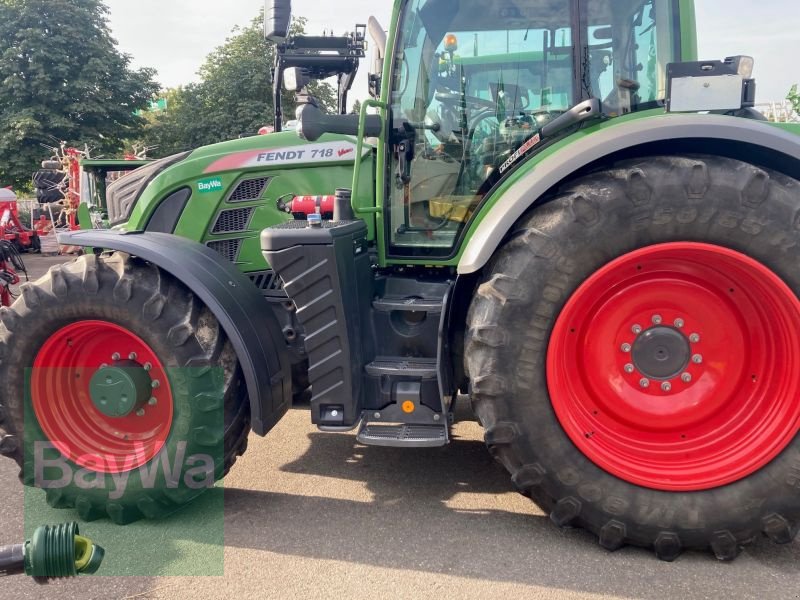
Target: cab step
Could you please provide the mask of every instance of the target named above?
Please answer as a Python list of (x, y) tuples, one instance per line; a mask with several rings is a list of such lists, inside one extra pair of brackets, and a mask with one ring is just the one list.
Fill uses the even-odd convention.
[(385, 297), (373, 300), (373, 307), (376, 311), (383, 312), (413, 312), (426, 313), (432, 315), (438, 315), (442, 313), (443, 309), (443, 302), (442, 298), (425, 299), (426, 298), (397, 298)]
[(438, 374), (438, 366), (436, 358), (426, 359), (422, 358), (412, 359), (394, 357), (380, 357), (366, 366), (365, 369), (368, 375), (378, 377), (382, 376), (399, 377), (414, 377), (422, 379), (435, 379)]
[(392, 447), (420, 448), (431, 447), (440, 447), (448, 444), (448, 424), (400, 424), (392, 425), (372, 423), (364, 420), (357, 435), (358, 442), (364, 445)]

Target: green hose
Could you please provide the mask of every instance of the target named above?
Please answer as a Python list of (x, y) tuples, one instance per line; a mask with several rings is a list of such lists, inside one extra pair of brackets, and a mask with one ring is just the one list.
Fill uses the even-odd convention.
[(39, 579), (74, 577), (80, 574), (92, 574), (98, 571), (104, 556), (104, 549), (87, 538), (80, 536), (77, 522), (55, 526), (44, 526), (37, 529), (31, 539), (20, 545), (0, 547), (0, 575), (9, 575), (23, 572), (32, 577)]

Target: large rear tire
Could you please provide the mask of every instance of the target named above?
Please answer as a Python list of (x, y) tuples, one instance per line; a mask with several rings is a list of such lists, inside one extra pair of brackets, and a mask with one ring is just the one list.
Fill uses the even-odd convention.
[[(49, 204), (58, 202), (64, 200), (64, 195), (59, 188), (55, 188), (45, 189), (37, 187), (36, 192), (37, 201), (41, 204)], [(59, 207), (60, 211), (64, 207)]]
[[(22, 294), (12, 308), (0, 310), (0, 367), (5, 378), (0, 397), (0, 451), (16, 460), (22, 468), (20, 478), (28, 485), (47, 488), (47, 502), (56, 508), (75, 508), (85, 521), (108, 516), (117, 524), (165, 516), (196, 497), (214, 481), (222, 477), (245, 450), (250, 426), (250, 407), (235, 352), (213, 314), (181, 283), (149, 263), (119, 253), (108, 256), (89, 255), (55, 268), (35, 284), (22, 285)], [(53, 478), (36, 462), (60, 460)], [(124, 489), (117, 483), (126, 476)]]
[(49, 190), (57, 188), (62, 183), (66, 176), (66, 175), (63, 171), (48, 169), (43, 169), (34, 173), (32, 180), (35, 188), (43, 190)]
[(777, 543), (791, 543), (800, 525), (800, 309), (800, 183), (780, 174), (727, 158), (700, 156), (643, 158), (587, 175), (562, 188), (551, 200), (525, 217), (488, 267), (469, 312), (465, 357), (474, 407), (491, 453), (509, 470), (516, 488), (536, 501), (558, 526), (581, 526), (596, 534), (602, 546), (612, 551), (626, 544), (652, 548), (662, 560), (673, 560), (685, 549), (712, 549), (719, 560), (733, 560), (743, 546), (762, 533)]

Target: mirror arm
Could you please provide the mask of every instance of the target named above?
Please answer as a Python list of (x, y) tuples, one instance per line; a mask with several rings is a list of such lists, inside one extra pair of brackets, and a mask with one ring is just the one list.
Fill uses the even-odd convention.
[(280, 64), (280, 58), (276, 55), (275, 65), (273, 68), (273, 96), (274, 118), (274, 132), (282, 132), (282, 104), (281, 93), (283, 82), (283, 71)]
[(339, 76), (339, 114), (347, 114), (348, 112), (347, 104), (348, 94), (351, 89), (356, 77), (358, 70), (358, 63), (357, 62), (354, 70), (350, 73)]

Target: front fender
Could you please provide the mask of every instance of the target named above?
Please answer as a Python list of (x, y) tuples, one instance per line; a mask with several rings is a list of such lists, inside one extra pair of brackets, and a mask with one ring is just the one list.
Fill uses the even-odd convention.
[(698, 141), (744, 144), (792, 163), (794, 169), (800, 170), (800, 137), (782, 129), (761, 121), (718, 115), (670, 114), (649, 118), (634, 119), (624, 123), (614, 124), (595, 132), (575, 135), (568, 143), (527, 170), (523, 170), (499, 191), (497, 198), (490, 201), (474, 221), (468, 236), (469, 241), (458, 264), (458, 274), (465, 275), (477, 272), (486, 265), (507, 234), (518, 220), (550, 191), (582, 169), (616, 153), (659, 142)]
[(265, 435), (287, 411), (292, 402), (292, 383), (290, 362), (284, 337), (272, 311), (259, 291), (240, 271), (214, 251), (201, 244), (177, 236), (161, 233), (122, 233), (104, 230), (92, 230), (59, 234), (58, 239), (60, 244), (96, 249), (121, 251), (152, 263), (180, 281), (205, 303), (218, 320), (232, 344), (242, 368), (250, 400), (252, 428), (258, 435)]

